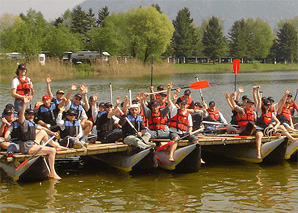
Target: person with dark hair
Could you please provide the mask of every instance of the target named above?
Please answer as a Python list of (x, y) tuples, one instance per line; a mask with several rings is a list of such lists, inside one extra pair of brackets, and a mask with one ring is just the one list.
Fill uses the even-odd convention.
[[(216, 122), (221, 123), (225, 125), (227, 125), (228, 124), (226, 120), (222, 114), (216, 106), (214, 101), (210, 101), (209, 103), (209, 107), (207, 109), (207, 105), (205, 103), (204, 110), (203, 109), (204, 113), (203, 112), (204, 117), (203, 120), (206, 121)], [(216, 130), (219, 126), (220, 125), (210, 124), (206, 124), (208, 123), (204, 124), (205, 128), (205, 130), (209, 130), (212, 131)]]
[(12, 124), (12, 122), (16, 120), (17, 119), (13, 114), (13, 110), (8, 108), (6, 109), (4, 109), (3, 113), (4, 117), (2, 119), (2, 123), (0, 127), (0, 147), (7, 150), (10, 144), (10, 143), (4, 140), (4, 136), (8, 129)]
[(187, 111), (191, 113), (195, 112), (194, 111), (194, 102), (192, 98), (191, 97), (191, 91), (188, 89), (184, 91), (184, 95), (178, 98), (176, 104), (177, 107), (181, 101), (182, 102), (183, 99), (187, 101)]
[(48, 75), (46, 79), (47, 87), (47, 92), (51, 100), (51, 102), (55, 103), (58, 106), (61, 102), (64, 96), (65, 92), (63, 90), (59, 89), (58, 89), (56, 93), (56, 97), (53, 96), (50, 85), (51, 81), (50, 75)]
[[(17, 69), (16, 72), (16, 76), (13, 78), (11, 86), (11, 94), (14, 99), (15, 97), (14, 107), (16, 112), (19, 112), (21, 109), (23, 105), (23, 101), (26, 96), (31, 100), (33, 95), (34, 95), (33, 85), (31, 81), (31, 79), (26, 76), (27, 72), (27, 69), (24, 64), (20, 64)], [(29, 105), (28, 103), (27, 108), (30, 108), (30, 104)]]
[(291, 116), (294, 116), (295, 112), (295, 110), (296, 110), (298, 114), (298, 106), (295, 102), (293, 98), (292, 93), (289, 93), (287, 97), (287, 99), (289, 103), (289, 108), (291, 112)]

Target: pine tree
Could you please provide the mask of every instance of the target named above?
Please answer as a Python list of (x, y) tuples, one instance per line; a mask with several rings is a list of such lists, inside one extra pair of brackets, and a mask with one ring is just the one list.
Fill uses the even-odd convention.
[(109, 16), (110, 13), (107, 6), (103, 7), (101, 10), (100, 9), (98, 13), (97, 26), (102, 27), (104, 26), (104, 19), (108, 16)]
[(83, 11), (81, 6), (78, 6), (77, 8), (73, 10), (72, 15), (72, 32), (76, 33), (85, 34), (87, 30), (86, 25), (87, 16), (86, 12)]

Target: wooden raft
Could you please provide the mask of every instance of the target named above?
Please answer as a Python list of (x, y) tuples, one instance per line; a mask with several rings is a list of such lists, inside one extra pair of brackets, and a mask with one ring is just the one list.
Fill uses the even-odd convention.
[[(125, 152), (129, 146), (121, 142), (100, 144), (102, 143), (98, 141), (94, 144), (88, 144), (87, 148), (83, 148), (77, 149), (72, 148), (66, 151), (57, 151), (56, 155), (56, 159), (61, 158), (73, 157), (86, 156), (101, 154), (121, 152)], [(229, 136), (203, 136), (198, 135), (200, 146), (213, 145), (224, 145), (233, 144), (254, 143), (255, 141), (255, 136), (249, 136), (245, 138), (237, 138)], [(30, 157), (31, 155), (18, 154), (14, 154), (14, 159), (14, 160), (20, 162)], [(274, 136), (270, 137), (263, 137), (262, 144), (279, 138), (279, 136)], [(171, 141), (168, 139), (151, 139), (151, 142), (156, 143), (165, 143)], [(186, 140), (181, 140), (177, 143), (179, 147), (190, 145), (191, 143)], [(6, 155), (5, 157), (6, 152), (1, 151), (0, 154), (0, 158), (2, 162), (7, 162)], [(45, 154), (36, 154), (35, 157), (41, 156)], [(11, 162), (13, 159), (10, 159)]]

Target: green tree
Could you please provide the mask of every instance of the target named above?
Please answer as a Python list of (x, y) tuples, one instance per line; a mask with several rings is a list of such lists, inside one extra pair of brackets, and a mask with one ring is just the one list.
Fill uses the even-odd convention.
[(108, 7), (107, 6), (103, 7), (101, 10), (100, 9), (98, 13), (97, 26), (102, 27), (104, 26), (104, 22), (105, 18), (109, 16), (110, 13)]
[(162, 13), (161, 8), (158, 4), (153, 4), (150, 6), (155, 7), (156, 10), (160, 13)]
[(195, 27), (193, 23), (193, 19), (190, 18), (190, 12), (188, 8), (184, 8), (178, 12), (176, 19), (172, 21), (175, 30), (172, 39), (172, 44), (174, 51), (174, 55), (179, 58), (190, 56), (195, 52), (196, 45), (198, 41), (198, 36), (197, 38)]
[(229, 47), (230, 55), (237, 58), (247, 58), (247, 54), (248, 48), (247, 42), (249, 39), (248, 26), (244, 19), (243, 18), (239, 21), (235, 21), (230, 29), (228, 33), (229, 39)]
[(79, 6), (73, 10), (72, 15), (72, 32), (75, 33), (85, 34), (87, 31), (87, 24), (86, 26), (87, 15), (85, 11), (83, 11), (81, 6)]
[(279, 30), (277, 34), (276, 42), (277, 44), (277, 57), (280, 59), (285, 61), (285, 63), (290, 60), (293, 64), (294, 59), (298, 60), (297, 59), (298, 51), (298, 36), (297, 31), (292, 24), (288, 23), (284, 23)]
[(219, 19), (213, 16), (213, 17), (209, 19), (208, 24), (205, 29), (204, 32), (202, 41), (204, 49), (203, 52), (206, 56), (210, 57), (213, 61), (213, 64), (215, 64), (215, 59), (216, 59), (224, 55), (225, 51), (225, 43), (223, 33), (223, 28), (220, 24)]
[(96, 26), (96, 22), (95, 13), (94, 15), (93, 11), (91, 7), (86, 14), (86, 29), (87, 31), (95, 27)]

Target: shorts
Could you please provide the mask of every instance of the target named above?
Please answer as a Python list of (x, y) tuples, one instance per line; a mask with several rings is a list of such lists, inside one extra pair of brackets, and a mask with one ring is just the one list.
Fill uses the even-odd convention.
[[(170, 132), (170, 138), (171, 140), (176, 137), (179, 139), (184, 136), (186, 135), (184, 134), (180, 134), (182, 135), (172, 132)], [(192, 135), (190, 136), (189, 136), (185, 138), (184, 139), (184, 140), (188, 140), (188, 141), (193, 143), (199, 139), (195, 136), (193, 135)]]
[(20, 148), (20, 152), (23, 154), (29, 154), (29, 150), (36, 144), (34, 141), (25, 141), (27, 142), (22, 142), (19, 144)]

